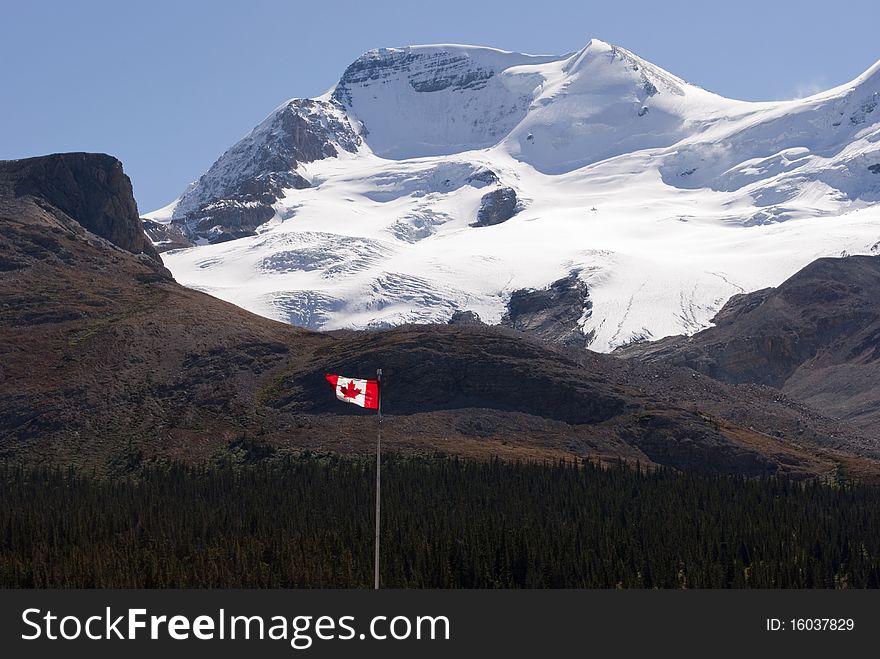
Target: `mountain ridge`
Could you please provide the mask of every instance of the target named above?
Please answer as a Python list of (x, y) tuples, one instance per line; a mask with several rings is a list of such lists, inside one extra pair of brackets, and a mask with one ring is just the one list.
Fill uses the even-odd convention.
[[(501, 322), (515, 293), (544, 290), (575, 272), (589, 292), (582, 307), (557, 313), (580, 316), (579, 329), (591, 349), (607, 352), (626, 343), (703, 330), (731, 295), (776, 285), (818, 257), (876, 253), (880, 239), (879, 63), (848, 84), (796, 101), (747, 102), (727, 99), (686, 82), (621, 47), (593, 39), (582, 50), (562, 56), (534, 56), (488, 48), (446, 45), (375, 49), (357, 59), (326, 94), (311, 101), (289, 100), (228, 152), (176, 204), (146, 217), (178, 226), (201, 246), (169, 254), (166, 259), (180, 281), (271, 318), (323, 329), (385, 327), (414, 322), (446, 322), (458, 311), (473, 311), (491, 325)], [(314, 104), (313, 131), (262, 131), (292, 104)], [(508, 210), (481, 222), (482, 210), (503, 197)], [(321, 158), (289, 159), (301, 146), (317, 146)], [(232, 157), (246, 146), (250, 157)]]
[(880, 397), (876, 394), (880, 371), (880, 312), (876, 300), (876, 292), (880, 286), (880, 257), (851, 256), (840, 259), (818, 259), (776, 287), (736, 296), (727, 303), (713, 320), (713, 326), (690, 337), (670, 337), (652, 344), (635, 345), (619, 350), (617, 354), (649, 363), (665, 363), (688, 367), (721, 381), (735, 384), (752, 383), (771, 386), (825, 414), (841, 419), (871, 433), (880, 419)]

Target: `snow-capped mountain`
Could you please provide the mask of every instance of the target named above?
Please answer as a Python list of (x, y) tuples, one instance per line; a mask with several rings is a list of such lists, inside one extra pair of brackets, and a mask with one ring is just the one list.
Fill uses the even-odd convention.
[[(880, 63), (849, 84), (801, 100), (755, 103), (726, 99), (684, 81), (619, 47), (593, 39), (582, 51), (563, 56), (536, 56), (468, 46), (440, 45), (369, 51), (349, 66), (336, 86), (319, 99), (287, 101), (229, 150), (172, 204), (146, 217), (179, 228), (197, 246), (164, 253), (164, 261), (179, 281), (269, 317), (313, 328), (372, 327), (414, 322), (447, 322), (456, 311), (474, 311), (487, 323), (526, 324), (563, 317), (593, 350), (607, 351), (629, 342), (700, 330), (731, 295), (777, 284), (819, 256), (880, 252)], [(537, 302), (523, 304), (524, 288), (549, 292)], [(520, 323), (522, 308), (533, 315)], [(552, 304), (568, 305), (562, 315)]]

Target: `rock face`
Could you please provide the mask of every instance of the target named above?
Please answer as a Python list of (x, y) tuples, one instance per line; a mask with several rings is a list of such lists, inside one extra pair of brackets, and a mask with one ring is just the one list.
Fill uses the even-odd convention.
[(144, 232), (153, 244), (158, 253), (190, 247), (194, 245), (178, 227), (172, 224), (165, 224), (146, 219), (142, 219), (142, 223)]
[(592, 337), (583, 333), (580, 322), (584, 314), (589, 312), (591, 305), (587, 285), (580, 278), (578, 272), (573, 272), (568, 276), (554, 282), (546, 289), (521, 289), (513, 292), (508, 305), (508, 310), (500, 324), (527, 333), (547, 342), (568, 347), (586, 348)]
[(487, 193), (482, 197), (476, 220), (473, 226), (479, 227), (490, 226), (500, 224), (508, 220), (521, 210), (515, 190), (509, 187), (503, 187)]
[(474, 64), (467, 55), (441, 51), (431, 52), (403, 49), (386, 48), (371, 50), (360, 57), (346, 69), (333, 93), (334, 99), (346, 104), (352, 104), (352, 88), (389, 80), (405, 79), (415, 92), (435, 92), (446, 90), (458, 91), (483, 89), (495, 73), (491, 67)]
[(619, 350), (619, 354), (654, 363), (664, 362), (688, 367), (725, 382), (762, 384), (778, 388), (827, 414), (843, 418), (862, 428), (872, 429), (880, 419), (880, 304), (880, 257), (854, 256), (839, 259), (825, 258), (813, 262), (779, 286), (733, 297), (714, 319), (715, 326), (690, 337), (674, 337)]
[(356, 152), (362, 141), (351, 126), (339, 103), (309, 99), (294, 99), (279, 108), (249, 134), (220, 157), (204, 175), (183, 194), (173, 212), (172, 221), (192, 238), (204, 238), (213, 243), (253, 234), (253, 230), (274, 216), (273, 204), (288, 190), (310, 188), (310, 182), (296, 171), (301, 164), (338, 156), (340, 151)]
[(483, 167), (481, 167), (468, 177), (467, 182), (472, 183), (482, 183), (486, 185), (491, 185), (498, 184), (500, 180), (497, 174), (493, 170)]
[(455, 311), (448, 322), (449, 325), (468, 326), (477, 326), (484, 325), (479, 315), (475, 312), (468, 310), (463, 311), (459, 310)]
[(0, 177), (6, 180), (16, 197), (31, 196), (58, 209), (89, 231), (134, 254), (145, 254), (161, 264), (161, 259), (144, 233), (132, 193), (132, 186), (119, 161), (109, 155), (84, 153), (64, 153), (13, 161), (0, 161)]
[(365, 126), (364, 136), (373, 153), (391, 159), (429, 156), (487, 147), (495, 144), (517, 125), (527, 113), (538, 75), (523, 73), (522, 80), (512, 84), (503, 76), (505, 70), (519, 65), (543, 63), (553, 58), (502, 52), (487, 48), (445, 45), (374, 49), (362, 55), (345, 70), (332, 94), (333, 99), (341, 104)]

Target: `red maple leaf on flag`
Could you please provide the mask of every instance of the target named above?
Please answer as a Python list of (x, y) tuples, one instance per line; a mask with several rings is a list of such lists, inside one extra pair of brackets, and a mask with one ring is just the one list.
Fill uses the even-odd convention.
[(345, 387), (340, 387), (340, 391), (344, 397), (349, 398), (356, 398), (362, 391), (354, 385), (350, 380)]

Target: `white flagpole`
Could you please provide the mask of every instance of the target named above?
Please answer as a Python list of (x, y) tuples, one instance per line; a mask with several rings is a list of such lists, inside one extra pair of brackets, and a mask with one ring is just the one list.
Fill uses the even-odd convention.
[(378, 590), (380, 587), (379, 566), (380, 546), (380, 478), (381, 472), (380, 468), (381, 450), (381, 425), (382, 419), (381, 412), (382, 390), (381, 392), (382, 369), (377, 369), (378, 393), (378, 415), (376, 457), (376, 502), (375, 525), (375, 546), (374, 569), (374, 588)]

